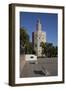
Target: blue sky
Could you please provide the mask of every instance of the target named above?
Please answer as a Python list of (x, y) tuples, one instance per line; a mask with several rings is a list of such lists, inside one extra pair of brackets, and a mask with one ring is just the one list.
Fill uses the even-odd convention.
[(58, 44), (57, 40), (58, 42), (58, 25), (57, 27), (58, 23), (58, 15), (57, 14), (49, 13), (41, 13), (27, 12), (20, 12), (20, 27), (22, 27), (26, 28), (29, 35), (30, 36), (30, 40), (32, 40), (32, 32), (36, 31), (36, 27), (37, 19), (39, 18), (42, 25), (42, 31), (45, 31), (46, 33), (47, 42), (54, 43), (52, 44), (56, 46)]

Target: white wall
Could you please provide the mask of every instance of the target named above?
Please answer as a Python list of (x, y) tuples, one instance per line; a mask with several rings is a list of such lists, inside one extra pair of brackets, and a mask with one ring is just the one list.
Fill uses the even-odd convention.
[[(9, 54), (8, 49), (8, 39), (9, 41), (8, 32), (8, 4), (11, 3), (18, 3), (33, 4), (40, 4), (44, 5), (42, 4), (55, 5), (63, 5), (66, 6), (65, 4), (66, 2), (66, 0), (0, 0), (0, 90), (35, 90), (33, 89), (40, 90), (55, 90), (53, 89), (58, 90), (65, 90), (66, 84), (60, 84), (56, 85), (58, 84), (52, 85), (47, 85), (33, 86), (19, 87), (12, 87), (8, 86), (8, 52)], [(65, 37), (66, 39), (66, 36)], [(66, 66), (65, 67), (66, 69)]]

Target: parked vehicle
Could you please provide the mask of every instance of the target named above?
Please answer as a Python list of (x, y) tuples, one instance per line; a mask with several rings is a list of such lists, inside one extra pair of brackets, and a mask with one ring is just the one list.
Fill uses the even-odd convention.
[(33, 63), (37, 63), (37, 56), (32, 54), (26, 54), (25, 56), (25, 60), (29, 62), (35, 64)]

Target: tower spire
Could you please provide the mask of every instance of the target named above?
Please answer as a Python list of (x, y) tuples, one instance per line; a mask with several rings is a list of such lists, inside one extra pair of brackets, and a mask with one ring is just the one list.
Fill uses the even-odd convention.
[(38, 17), (37, 24), (37, 31), (41, 31), (42, 30), (41, 25), (40, 19)]

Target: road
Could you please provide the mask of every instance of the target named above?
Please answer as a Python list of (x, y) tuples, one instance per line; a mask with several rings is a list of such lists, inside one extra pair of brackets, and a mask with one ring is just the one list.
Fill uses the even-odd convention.
[(58, 60), (57, 58), (38, 58), (38, 63), (34, 64), (36, 63), (31, 63), (27, 61), (26, 60), (23, 66), (22, 71), (21, 70), (20, 74), (21, 72), (20, 77), (35, 77), (48, 76), (56, 76), (58, 72), (58, 62), (57, 64)]

